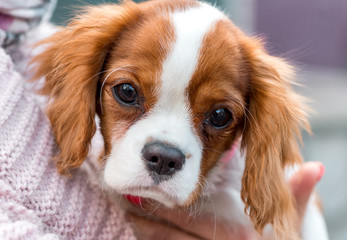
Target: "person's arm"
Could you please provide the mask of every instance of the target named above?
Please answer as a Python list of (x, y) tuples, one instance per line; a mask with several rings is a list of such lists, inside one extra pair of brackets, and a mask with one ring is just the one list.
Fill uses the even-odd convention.
[(47, 117), (36, 101), (36, 95), (24, 87), (25, 81), (22, 75), (17, 72), (11, 58), (0, 47), (0, 236), (0, 240), (15, 239), (61, 239), (106, 240), (113, 239), (126, 240), (135, 239), (131, 226), (124, 218), (123, 211), (101, 190), (97, 180), (97, 170), (91, 168), (91, 171), (86, 170), (90, 160), (85, 161), (85, 167), (75, 171), (71, 177), (59, 175), (52, 157), (57, 150)]
[(30, 210), (26, 208), (22, 205), (18, 195), (12, 188), (3, 181), (0, 180), (0, 237), (2, 240), (13, 239), (34, 239), (51, 240), (55, 240), (59, 239), (59, 235), (52, 233), (46, 233), (43, 231), (44, 227), (40, 219), (35, 215), (34, 211)]

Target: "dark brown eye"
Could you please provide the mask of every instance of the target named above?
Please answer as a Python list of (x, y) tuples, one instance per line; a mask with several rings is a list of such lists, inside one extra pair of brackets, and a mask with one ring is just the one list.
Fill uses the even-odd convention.
[(212, 126), (217, 129), (221, 129), (226, 127), (227, 126), (231, 123), (233, 118), (231, 113), (228, 109), (224, 108), (222, 108), (214, 111), (210, 114), (207, 120), (208, 123)]
[(124, 83), (125, 84), (120, 84), (116, 86), (112, 89), (114, 97), (119, 101), (124, 104), (128, 105), (132, 105), (136, 104), (138, 100), (138, 96), (136, 91), (134, 87), (130, 84)]

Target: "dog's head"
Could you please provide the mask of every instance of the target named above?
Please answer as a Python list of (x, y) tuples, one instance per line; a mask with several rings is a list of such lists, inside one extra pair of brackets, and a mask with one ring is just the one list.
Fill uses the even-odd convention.
[(98, 114), (104, 142), (104, 150), (100, 160), (104, 164), (103, 179), (107, 186), (122, 194), (130, 194), (154, 199), (166, 205), (188, 206), (196, 200), (204, 186), (204, 180), (224, 152), (229, 150), (234, 141), (241, 138), (246, 157), (246, 162), (241, 195), (246, 205), (245, 211), (249, 214), (257, 229), (261, 230), (267, 223), (273, 223), (275, 227), (284, 229), (294, 217), (292, 198), (283, 177), (283, 166), (300, 160), (295, 137), (300, 135), (299, 127), (306, 122), (305, 115), (299, 103), (301, 99), (291, 88), (291, 68), (281, 59), (268, 55), (259, 40), (245, 36), (227, 17), (214, 7), (194, 1), (152, 1), (140, 4), (129, 2), (118, 5), (109, 5), (88, 8), (87, 12), (74, 19), (67, 27), (44, 42), (49, 44), (46, 50), (35, 59), (38, 64), (37, 76), (45, 75), (47, 80), (42, 91), (51, 97), (48, 113), (60, 151), (57, 157), (59, 172), (64, 173), (80, 166), (86, 157), (96, 128), (94, 115)]

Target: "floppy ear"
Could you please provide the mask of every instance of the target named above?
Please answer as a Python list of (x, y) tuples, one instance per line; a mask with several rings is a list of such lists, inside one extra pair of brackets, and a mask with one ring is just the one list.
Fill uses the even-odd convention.
[(296, 221), (296, 213), (292, 196), (284, 177), (284, 167), (289, 164), (302, 161), (297, 142), (301, 138), (299, 128), (303, 127), (310, 131), (305, 112), (306, 108), (302, 105), (305, 99), (295, 93), (292, 87), (293, 70), (284, 60), (268, 55), (263, 48), (261, 42), (253, 39), (244, 42), (243, 48), (249, 61), (250, 81), (250, 90), (248, 102), (248, 112), (242, 139), (242, 146), (246, 154), (246, 163), (242, 183), (241, 197), (245, 203), (245, 211), (250, 217), (257, 231), (261, 232), (266, 224), (272, 223), (280, 239), (295, 239), (298, 233), (294, 228)]
[(92, 138), (96, 129), (95, 121), (97, 86), (107, 53), (121, 30), (136, 14), (136, 4), (130, 2), (122, 6), (112, 5), (88, 8), (86, 12), (75, 19), (64, 29), (39, 44), (47, 44), (46, 50), (33, 59), (36, 69), (35, 79), (45, 75), (46, 80), (42, 90), (43, 94), (49, 95), (50, 101), (47, 111), (60, 152), (56, 155), (58, 169), (60, 173), (68, 174), (70, 169), (79, 167), (87, 156)]

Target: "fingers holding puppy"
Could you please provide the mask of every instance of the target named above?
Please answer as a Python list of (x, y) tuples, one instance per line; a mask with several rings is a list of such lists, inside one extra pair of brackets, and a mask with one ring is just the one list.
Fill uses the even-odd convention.
[(135, 233), (139, 239), (150, 240), (162, 240), (160, 239), (175, 240), (179, 239), (186, 240), (197, 240), (202, 238), (194, 235), (181, 229), (170, 223), (158, 220), (151, 219), (147, 217), (142, 217), (132, 213), (128, 213), (127, 216), (128, 220), (135, 226), (133, 226)]

